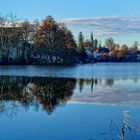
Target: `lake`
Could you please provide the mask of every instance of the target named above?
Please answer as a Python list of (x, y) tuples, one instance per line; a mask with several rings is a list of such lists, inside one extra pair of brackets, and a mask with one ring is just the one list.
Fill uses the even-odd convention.
[(60, 140), (111, 140), (113, 139), (118, 140), (122, 139), (122, 135), (127, 140), (133, 139), (138, 140), (140, 139), (140, 63), (99, 63), (97, 64), (79, 65), (77, 66), (65, 67), (27, 66), (1, 66), (0, 71), (0, 140), (16, 140), (14, 139), (22, 140), (41, 140), (39, 139)]
[(140, 63), (96, 63), (94, 64), (90, 64), (74, 66), (49, 66), (51, 67), (47, 66), (0, 66), (0, 75), (4, 75), (25, 76), (31, 76), (48, 77), (56, 77), (79, 78), (119, 78), (126, 77), (124, 78), (132, 77), (130, 78), (140, 77)]

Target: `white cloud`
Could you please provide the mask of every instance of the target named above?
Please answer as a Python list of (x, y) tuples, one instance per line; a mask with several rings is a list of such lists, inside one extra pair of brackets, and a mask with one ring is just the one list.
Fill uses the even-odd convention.
[(78, 34), (79, 31), (81, 31), (85, 33), (90, 33), (92, 31), (97, 36), (117, 35), (127, 35), (140, 34), (140, 17), (121, 17), (114, 16), (112, 17), (103, 17), (85, 18), (76, 18), (64, 19), (60, 21), (65, 23), (66, 23), (66, 25), (75, 33), (73, 34)]

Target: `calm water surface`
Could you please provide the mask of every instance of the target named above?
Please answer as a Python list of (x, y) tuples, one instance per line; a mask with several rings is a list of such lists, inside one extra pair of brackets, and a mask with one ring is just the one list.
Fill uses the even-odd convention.
[(130, 77), (134, 78), (136, 77), (140, 77), (140, 63), (99, 63), (95, 64), (91, 64), (74, 66), (63, 66), (53, 66), (49, 67), (45, 66), (0, 66), (0, 75), (5, 75), (27, 76), (31, 76), (52, 77), (56, 77), (79, 78), (117, 78), (121, 78), (125, 77), (126, 78)]
[(45, 140), (43, 139), (56, 140), (108, 140), (120, 140), (122, 133), (121, 129), (125, 124), (125, 139), (129, 140), (133, 139), (140, 140), (140, 64), (136, 63), (114, 64), (103, 64), (90, 65), (71, 67), (49, 67), (29, 66), (24, 67), (18, 66), (5, 67), (0, 67), (0, 136), (0, 140), (16, 140), (14, 139), (23, 140)]

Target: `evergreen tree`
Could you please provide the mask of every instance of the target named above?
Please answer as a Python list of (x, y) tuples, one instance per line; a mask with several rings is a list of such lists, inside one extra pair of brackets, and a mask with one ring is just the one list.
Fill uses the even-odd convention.
[(85, 51), (84, 46), (84, 37), (82, 32), (80, 32), (78, 38), (78, 49), (80, 53), (84, 52)]
[(94, 44), (94, 40), (93, 33), (91, 31), (90, 38), (90, 50), (93, 51), (96, 49), (93, 47), (95, 47)]
[(98, 40), (96, 39), (95, 38), (94, 45), (95, 51), (98, 47)]

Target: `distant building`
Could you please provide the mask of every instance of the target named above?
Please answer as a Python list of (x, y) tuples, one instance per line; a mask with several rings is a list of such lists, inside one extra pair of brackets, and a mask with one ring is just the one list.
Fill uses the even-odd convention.
[(41, 54), (36, 53), (32, 53), (31, 56), (32, 61), (39, 64), (58, 64), (63, 63), (64, 59), (63, 61), (63, 58), (59, 57), (61, 56), (55, 55), (50, 55), (45, 53), (40, 55)]
[(101, 47), (95, 51), (94, 54), (94, 58), (102, 57), (104, 54), (109, 53), (109, 49), (104, 47)]

